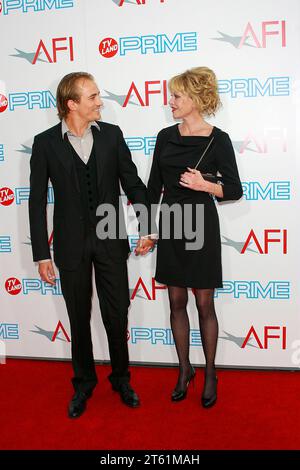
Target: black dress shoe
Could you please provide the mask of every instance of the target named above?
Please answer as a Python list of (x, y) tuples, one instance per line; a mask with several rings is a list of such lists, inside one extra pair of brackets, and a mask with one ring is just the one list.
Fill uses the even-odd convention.
[(134, 391), (130, 385), (129, 383), (123, 383), (117, 387), (113, 385), (113, 389), (119, 393), (122, 401), (124, 404), (130, 407), (135, 408), (139, 406), (140, 405), (140, 401), (138, 396)]
[(180, 401), (186, 398), (187, 394), (188, 387), (190, 383), (194, 380), (196, 373), (193, 367), (191, 365), (191, 369), (189, 374), (187, 378), (183, 389), (181, 390), (176, 390), (176, 387), (173, 391), (171, 396), (171, 400), (174, 401)]
[(68, 408), (68, 414), (69, 418), (77, 418), (81, 416), (84, 412), (86, 408), (86, 402), (89, 397), (93, 394), (91, 393), (86, 393), (79, 391), (77, 391), (70, 402)]
[(212, 396), (208, 397), (207, 398), (202, 395), (201, 399), (201, 403), (204, 408), (209, 408), (216, 404), (217, 398), (217, 385), (218, 379), (219, 378), (215, 377), (215, 391)]

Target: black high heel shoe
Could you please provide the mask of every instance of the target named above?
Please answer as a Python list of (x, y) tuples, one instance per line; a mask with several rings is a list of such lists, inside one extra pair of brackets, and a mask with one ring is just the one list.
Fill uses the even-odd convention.
[(206, 398), (202, 395), (201, 399), (201, 403), (204, 408), (209, 408), (216, 404), (217, 398), (217, 385), (218, 379), (216, 375), (215, 377), (215, 385), (216, 385), (215, 389), (215, 393), (210, 397)]
[(187, 391), (190, 383), (194, 380), (196, 373), (193, 367), (191, 365), (190, 373), (187, 378), (184, 389), (177, 391), (178, 390), (174, 389), (171, 396), (171, 400), (174, 401), (180, 401), (186, 398), (187, 394)]

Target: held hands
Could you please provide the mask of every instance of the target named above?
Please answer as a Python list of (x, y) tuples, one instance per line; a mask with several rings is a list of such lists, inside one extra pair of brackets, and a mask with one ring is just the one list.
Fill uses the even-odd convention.
[(149, 238), (142, 238), (138, 240), (136, 250), (135, 248), (135, 252), (136, 256), (141, 255), (146, 255), (153, 247), (156, 241)]
[(180, 176), (180, 182), (179, 180), (180, 185), (186, 188), (198, 191), (202, 191), (207, 192), (207, 182), (202, 176), (200, 171), (187, 167), (188, 171), (187, 171)]
[(38, 271), (42, 280), (52, 285), (55, 285), (56, 278), (55, 273), (53, 266), (52, 261), (46, 261), (44, 262), (40, 262), (38, 267)]

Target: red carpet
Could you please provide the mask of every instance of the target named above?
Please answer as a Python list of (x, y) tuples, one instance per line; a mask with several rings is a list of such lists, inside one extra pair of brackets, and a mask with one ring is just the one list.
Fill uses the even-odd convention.
[(69, 420), (66, 413), (67, 403), (73, 392), (69, 381), (72, 372), (70, 363), (20, 360), (8, 360), (7, 364), (0, 365), (1, 386), (0, 391), (1, 414), (0, 419), (1, 432), (0, 449), (142, 449), (193, 449), (300, 449), (300, 376), (297, 372), (249, 371), (234, 371), (218, 370), (219, 394), (216, 406), (206, 411), (200, 407), (200, 397), (203, 380), (203, 369), (197, 369), (195, 388), (190, 387), (187, 399), (179, 403), (171, 403), (169, 396), (178, 376), (175, 369), (132, 367), (132, 384), (141, 397), (142, 405), (139, 409), (130, 409), (122, 404), (118, 395), (112, 391), (107, 379), (110, 368), (106, 366), (97, 366), (99, 383), (84, 415), (77, 420)]

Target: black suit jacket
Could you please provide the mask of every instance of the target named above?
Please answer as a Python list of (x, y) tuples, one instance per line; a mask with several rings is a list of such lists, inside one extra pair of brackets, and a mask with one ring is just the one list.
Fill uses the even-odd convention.
[[(74, 160), (68, 143), (62, 139), (61, 123), (36, 136), (34, 140), (30, 165), (31, 169), (30, 182), (29, 213), (32, 248), (34, 261), (51, 258), (49, 248), (46, 211), (48, 180), (52, 183), (54, 194), (53, 238), (54, 260), (58, 267), (69, 270), (76, 269), (82, 258), (84, 243), (84, 221), (82, 211), (79, 188)], [(118, 217), (119, 213), (120, 180), (124, 192), (132, 203), (141, 203), (147, 205), (146, 192), (146, 187), (138, 176), (136, 167), (131, 158), (130, 152), (124, 140), (122, 132), (118, 126), (99, 121), (100, 131), (92, 126), (97, 166), (99, 203), (108, 203), (114, 205)], [(117, 261), (123, 261), (128, 257), (129, 245), (127, 239), (108, 239), (104, 240), (108, 256)], [(124, 225), (123, 212), (121, 209), (120, 214), (121, 221)]]

